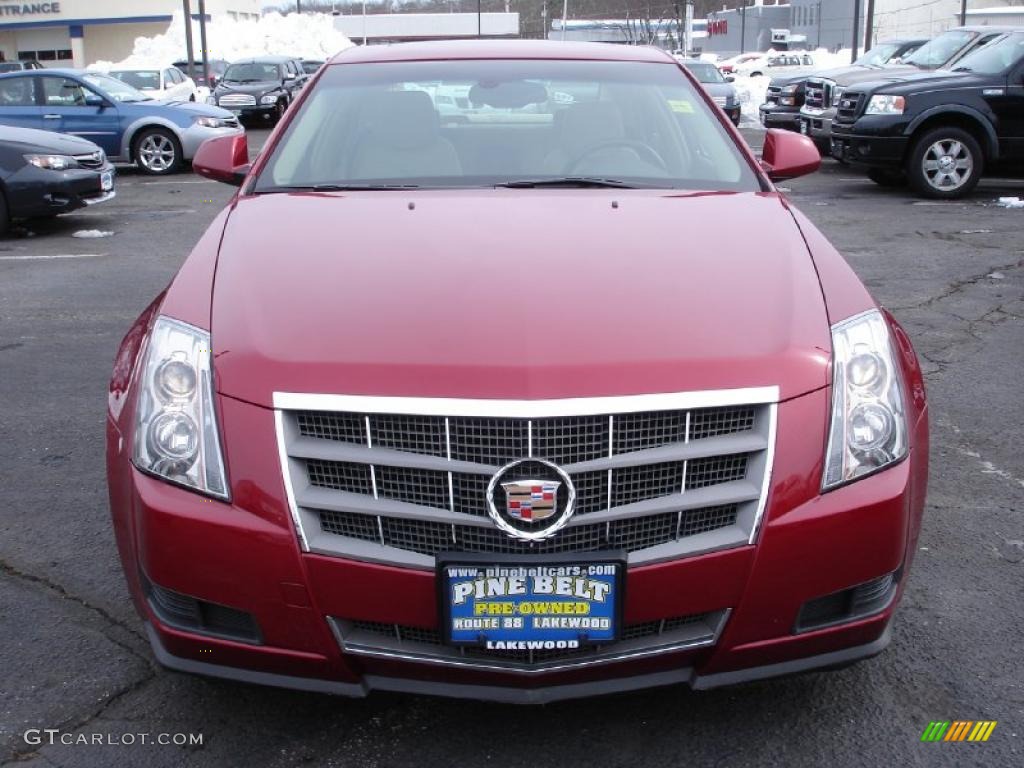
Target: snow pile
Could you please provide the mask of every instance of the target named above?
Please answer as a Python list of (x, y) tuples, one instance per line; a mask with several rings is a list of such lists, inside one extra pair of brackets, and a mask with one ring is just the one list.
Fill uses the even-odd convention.
[[(288, 55), (302, 58), (323, 60), (354, 44), (334, 26), (331, 14), (291, 14), (284, 16), (273, 11), (257, 19), (236, 20), (224, 15), (214, 16), (207, 24), (207, 41), (210, 59), (222, 59), (230, 62), (241, 58), (263, 55)], [(186, 58), (185, 29), (182, 11), (176, 11), (166, 33), (148, 38), (136, 38), (133, 53), (121, 62), (96, 61), (89, 68), (104, 70), (120, 67), (160, 66)], [(192, 21), (192, 33), (196, 60), (202, 59), (199, 25), (197, 21)]]
[(94, 229), (89, 230), (79, 230), (73, 233), (71, 237), (86, 239), (92, 239), (108, 237), (113, 235), (114, 233), (110, 231), (105, 231)]
[[(736, 76), (734, 84), (741, 107), (741, 112), (744, 123), (759, 123), (759, 106), (765, 102), (768, 86), (773, 76), (766, 75), (758, 77)], [(807, 74), (826, 69), (848, 66), (851, 60), (851, 51), (847, 48), (834, 53), (824, 49), (819, 49), (811, 53), (815, 62), (815, 66), (806, 70)], [(800, 74), (801, 70), (781, 70), (777, 76), (783, 77), (790, 73), (794, 75)]]
[(997, 202), (996, 205), (1000, 207), (1011, 208), (1024, 208), (1024, 199), (1017, 197), (1000, 197)]

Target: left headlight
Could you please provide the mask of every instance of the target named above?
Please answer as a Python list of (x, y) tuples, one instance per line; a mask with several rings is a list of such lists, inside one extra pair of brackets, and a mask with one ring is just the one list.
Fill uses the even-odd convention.
[(865, 114), (872, 115), (890, 115), (903, 114), (905, 107), (905, 98), (902, 96), (888, 95), (874, 95), (871, 98), (866, 109)]
[(903, 458), (908, 450), (907, 428), (897, 366), (892, 350), (888, 325), (879, 310), (872, 310), (832, 326), (833, 364), (832, 413), (822, 489), (828, 490), (878, 470)]
[(280, 94), (274, 93), (270, 93), (262, 96), (261, 95), (260, 102), (261, 105), (271, 105), (275, 104), (278, 100)]
[(225, 124), (222, 118), (207, 116), (202, 116), (195, 118), (195, 124), (203, 127), (212, 128), (224, 127)]
[(138, 469), (199, 492), (227, 500), (229, 495), (218, 429), (214, 410), (210, 340), (208, 333), (185, 323), (161, 316), (154, 325), (149, 342), (136, 417), (133, 462)]
[(79, 164), (74, 157), (62, 155), (32, 154), (27, 154), (23, 156), (27, 162), (38, 168), (59, 171), (66, 170), (79, 167)]

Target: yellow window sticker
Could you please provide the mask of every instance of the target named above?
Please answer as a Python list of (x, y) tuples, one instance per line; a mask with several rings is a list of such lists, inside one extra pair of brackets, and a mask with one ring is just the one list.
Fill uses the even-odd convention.
[(694, 109), (691, 103), (686, 100), (668, 100), (668, 103), (672, 111), (677, 113), (692, 114), (694, 113)]

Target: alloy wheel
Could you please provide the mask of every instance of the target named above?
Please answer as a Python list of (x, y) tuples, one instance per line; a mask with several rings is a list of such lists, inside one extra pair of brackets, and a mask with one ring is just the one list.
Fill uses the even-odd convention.
[(961, 187), (971, 178), (974, 168), (974, 161), (971, 153), (963, 143), (954, 139), (940, 139), (928, 147), (924, 154), (922, 162), (924, 176), (930, 186), (937, 190), (945, 192), (955, 191)]
[(170, 138), (161, 134), (152, 134), (145, 137), (140, 143), (138, 149), (138, 161), (145, 169), (155, 173), (162, 173), (172, 168), (176, 160), (176, 149)]

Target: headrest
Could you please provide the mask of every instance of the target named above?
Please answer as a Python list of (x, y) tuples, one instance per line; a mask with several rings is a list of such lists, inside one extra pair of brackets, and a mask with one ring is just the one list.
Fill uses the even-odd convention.
[(564, 111), (560, 123), (563, 143), (575, 147), (588, 146), (623, 137), (625, 133), (622, 116), (616, 104), (608, 101), (593, 101), (575, 104)]
[(426, 145), (432, 142), (437, 135), (439, 127), (439, 118), (429, 94), (422, 91), (387, 91), (374, 95), (366, 107), (364, 122), (374, 138), (396, 148), (408, 149)]

